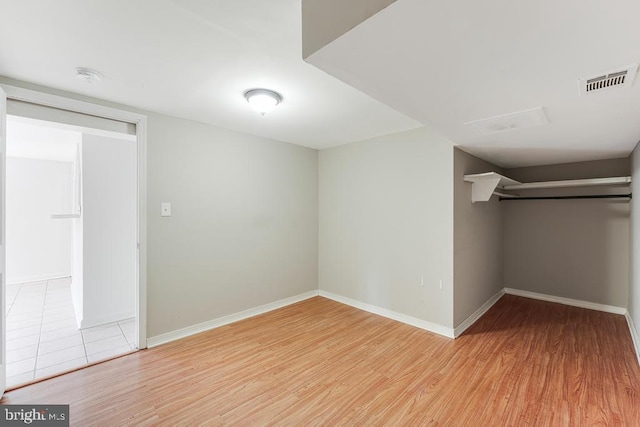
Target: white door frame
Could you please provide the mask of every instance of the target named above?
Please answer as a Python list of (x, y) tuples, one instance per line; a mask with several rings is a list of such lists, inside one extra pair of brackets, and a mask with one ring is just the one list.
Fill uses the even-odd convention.
[(6, 258), (5, 254), (6, 240), (6, 208), (5, 204), (6, 196), (6, 109), (6, 94), (0, 87), (0, 309), (2, 313), (0, 320), (0, 343), (1, 347), (0, 352), (0, 398), (6, 389), (6, 320)]
[[(147, 274), (146, 265), (147, 256), (146, 241), (146, 153), (147, 119), (145, 115), (73, 99), (0, 83), (0, 87), (6, 92), (7, 100), (16, 100), (99, 117), (116, 120), (136, 125), (136, 137), (138, 162), (137, 173), (138, 216), (137, 221), (137, 242), (138, 246), (136, 288), (136, 323), (138, 334), (138, 348), (142, 349), (147, 347), (146, 325), (147, 321), (147, 287), (146, 278)], [(2, 341), (3, 350), (6, 344)]]

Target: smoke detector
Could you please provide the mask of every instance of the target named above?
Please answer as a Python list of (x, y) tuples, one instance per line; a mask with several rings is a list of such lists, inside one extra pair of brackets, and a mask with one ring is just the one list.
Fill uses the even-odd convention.
[(615, 71), (589, 78), (579, 79), (579, 90), (581, 95), (597, 93), (616, 88), (630, 88), (633, 84), (638, 69), (638, 65), (634, 65), (624, 69)]
[(84, 81), (88, 83), (97, 83), (101, 81), (103, 77), (103, 75), (97, 71), (92, 69), (82, 67), (78, 67), (76, 70), (76, 77), (79, 79)]

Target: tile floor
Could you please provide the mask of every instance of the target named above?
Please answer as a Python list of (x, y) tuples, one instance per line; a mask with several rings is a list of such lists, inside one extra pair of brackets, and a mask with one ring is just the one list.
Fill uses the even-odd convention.
[(133, 318), (82, 330), (78, 329), (71, 297), (70, 278), (11, 285), (6, 286), (7, 303), (6, 307), (7, 321), (7, 388), (112, 357), (135, 349), (135, 323)]

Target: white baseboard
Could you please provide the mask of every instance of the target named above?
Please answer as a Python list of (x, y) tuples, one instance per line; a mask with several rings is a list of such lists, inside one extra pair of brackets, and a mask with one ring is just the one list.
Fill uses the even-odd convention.
[(84, 317), (80, 322), (80, 329), (84, 329), (102, 325), (135, 317), (135, 312), (133, 311), (124, 312), (112, 314), (106, 316), (96, 317)]
[(484, 314), (505, 294), (514, 295), (572, 306), (596, 310), (616, 314), (625, 315), (628, 322), (637, 356), (640, 364), (640, 337), (625, 308), (560, 297), (509, 288), (504, 288), (487, 301), (459, 325), (454, 329), (450, 328), (380, 307), (322, 290), (315, 290), (226, 316), (156, 336), (147, 339), (147, 346), (150, 348), (255, 316), (287, 306), (319, 295), (326, 298), (381, 316), (450, 338), (457, 338)]
[(628, 312), (625, 315), (629, 328), (636, 354), (639, 365), (640, 363), (640, 336), (631, 317)]
[(459, 325), (454, 329), (454, 336), (455, 338), (459, 337), (462, 333), (472, 325), (483, 315), (505, 294), (505, 290), (502, 289), (494, 295), (472, 314), (467, 318)]
[(320, 290), (318, 295), (368, 312), (375, 314), (394, 320), (432, 332), (449, 338), (454, 338), (454, 330), (440, 325), (387, 309), (383, 308), (325, 291)]
[(615, 314), (625, 315), (627, 311), (626, 308), (602, 304), (567, 298), (554, 296), (538, 293), (509, 288), (503, 288), (506, 294), (514, 295), (529, 298), (572, 306), (589, 309)]
[(313, 297), (318, 296), (318, 290), (308, 292), (253, 308), (216, 319), (194, 325), (170, 332), (151, 337), (147, 339), (147, 348), (153, 347), (203, 332), (232, 323), (284, 307)]

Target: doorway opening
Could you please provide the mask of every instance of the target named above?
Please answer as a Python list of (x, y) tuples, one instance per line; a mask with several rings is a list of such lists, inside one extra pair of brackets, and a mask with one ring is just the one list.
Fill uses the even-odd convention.
[(37, 119), (7, 115), (6, 187), (6, 370), (7, 388), (12, 388), (133, 351), (139, 348), (136, 317), (138, 196), (137, 187), (137, 148), (135, 135), (69, 125)]
[[(43, 120), (69, 126), (68, 130), (77, 130), (78, 126), (103, 131), (102, 136), (113, 136), (112, 131), (132, 135), (135, 139), (137, 161), (136, 166), (136, 231), (135, 286), (135, 322), (134, 331), (138, 349), (146, 348), (146, 162), (146, 116), (140, 114), (70, 98), (0, 83), (0, 269), (0, 308), (7, 306), (6, 283), (6, 190), (6, 117), (7, 113), (21, 117)], [(6, 332), (7, 320), (6, 316), (0, 316), (0, 394), (6, 390), (7, 346)], [(56, 284), (52, 282), (52, 291)], [(88, 329), (90, 325), (82, 325)]]

